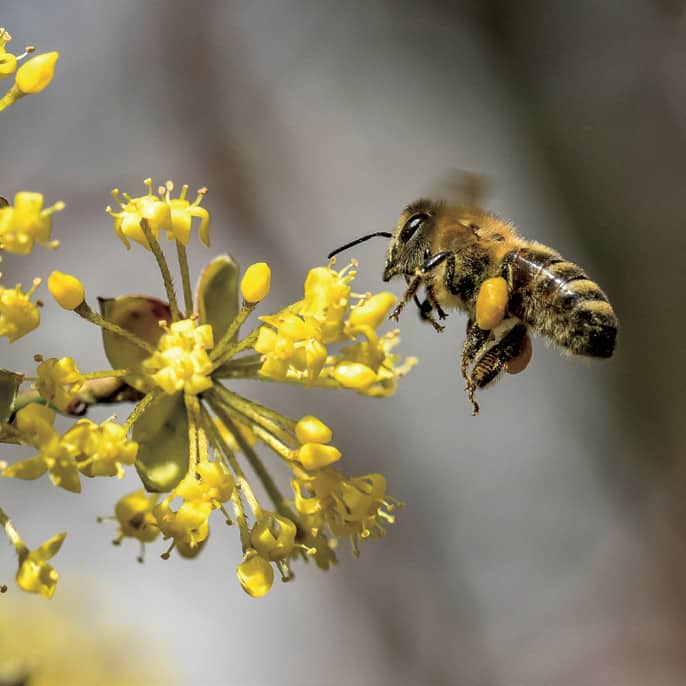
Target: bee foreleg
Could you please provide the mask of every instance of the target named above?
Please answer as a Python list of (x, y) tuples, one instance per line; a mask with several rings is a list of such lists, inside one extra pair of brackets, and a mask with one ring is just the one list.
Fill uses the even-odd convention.
[(397, 322), (400, 314), (409, 300), (413, 298), (422, 282), (422, 276), (419, 274), (408, 280), (408, 285), (400, 301), (388, 318)]

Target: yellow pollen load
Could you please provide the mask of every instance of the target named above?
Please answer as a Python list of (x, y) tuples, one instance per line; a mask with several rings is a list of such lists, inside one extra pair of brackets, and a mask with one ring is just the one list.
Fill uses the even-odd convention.
[(477, 298), (476, 307), (476, 318), (477, 326), (484, 330), (491, 330), (497, 327), (501, 323), (504, 318), (509, 298), (507, 283), (502, 277), (494, 277), (484, 281), (480, 288)]

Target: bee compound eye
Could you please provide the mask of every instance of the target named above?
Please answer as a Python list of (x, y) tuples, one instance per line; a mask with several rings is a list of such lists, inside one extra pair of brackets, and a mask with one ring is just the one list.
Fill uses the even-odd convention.
[(408, 242), (429, 216), (427, 213), (419, 213), (410, 217), (402, 228), (400, 235), (400, 239), (404, 242)]

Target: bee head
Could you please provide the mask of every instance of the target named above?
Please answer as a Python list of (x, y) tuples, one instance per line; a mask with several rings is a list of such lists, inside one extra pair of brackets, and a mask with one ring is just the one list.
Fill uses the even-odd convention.
[(383, 275), (383, 281), (388, 281), (396, 275), (413, 275), (423, 263), (428, 249), (430, 252), (430, 234), (434, 224), (437, 207), (433, 202), (421, 199), (406, 208), (401, 215), (395, 231), (389, 243)]

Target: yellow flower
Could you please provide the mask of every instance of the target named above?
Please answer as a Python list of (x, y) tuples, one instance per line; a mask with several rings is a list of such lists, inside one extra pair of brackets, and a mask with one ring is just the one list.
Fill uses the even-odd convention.
[(219, 462), (207, 462), (196, 465), (194, 472), (189, 472), (172, 493), (186, 501), (202, 501), (210, 503), (216, 509), (231, 498), (235, 486), (233, 477), (228, 472)]
[(48, 279), (48, 288), (55, 301), (63, 308), (69, 310), (74, 310), (85, 301), (85, 290), (80, 280), (74, 276), (57, 271), (53, 271)]
[(33, 94), (38, 93), (45, 89), (53, 79), (55, 66), (59, 56), (58, 52), (53, 51), (35, 56), (25, 62), (18, 70), (16, 76), (16, 86), (22, 94)]
[[(183, 557), (196, 557), (209, 539), (211, 514), (218, 509), (226, 523), (236, 523), (244, 556), (236, 571), (240, 582), (248, 594), (262, 597), (273, 585), (275, 567), (285, 582), (293, 577), (288, 564), (297, 557), (311, 558), (323, 570), (335, 562), (338, 538), (349, 537), (356, 553), (359, 540), (383, 534), (382, 520), (390, 523), (396, 502), (386, 495), (385, 479), (379, 475), (350, 478), (330, 466), (342, 460), (341, 452), (331, 444), (334, 432), (321, 419), (309, 414), (296, 421), (237, 392), (232, 380), (267, 379), (331, 388), (351, 388), (368, 395), (388, 396), (415, 361), (402, 361), (390, 351), (398, 340), (397, 332), (376, 332), (396, 300), (389, 294), (353, 294), (354, 265), (338, 271), (329, 266), (312, 269), (305, 280), (303, 299), (274, 314), (261, 317), (262, 323), (251, 331), (242, 329), (252, 313), (270, 292), (271, 268), (265, 263), (254, 264), (243, 273), (227, 254), (211, 260), (193, 291), (185, 252), (193, 218), (199, 217), (201, 239), (206, 242), (209, 214), (197, 210), (202, 194), (191, 204), (185, 200), (187, 187), (173, 200), (171, 182), (155, 196), (149, 179), (147, 197), (125, 197), (115, 217), (115, 229), (126, 246), (134, 239), (152, 250), (163, 278), (168, 304), (139, 295), (102, 300), (100, 317), (84, 302), (75, 312), (102, 328), (106, 354), (113, 367), (108, 376), (122, 382), (122, 395), (140, 400), (123, 427), (80, 420), (60, 438), (49, 423), (18, 413), (17, 430), (38, 447), (41, 454), (5, 469), (5, 475), (32, 479), (49, 470), (52, 479), (63, 485), (69, 468), (78, 482), (79, 475), (122, 475), (122, 465), (133, 463), (146, 491), (161, 494), (148, 496), (140, 490), (121, 499), (114, 510), (119, 526), (116, 542), (125, 537), (137, 538), (142, 546), (160, 533), (171, 542), (165, 560), (174, 548)], [(257, 450), (268, 447), (291, 474), (292, 495), (284, 494)], [(184, 303), (178, 297), (167, 258), (157, 237), (163, 229), (175, 240)], [(54, 399), (74, 378), (65, 374), (51, 379)], [(97, 393), (79, 392), (79, 400), (85, 405), (97, 401)], [(84, 376), (90, 384), (108, 372), (92, 372)], [(274, 506), (267, 510), (260, 502), (266, 495)], [(256, 476), (262, 487), (256, 491), (251, 481)]]
[(295, 548), (296, 525), (290, 519), (273, 512), (263, 512), (258, 518), (251, 532), (250, 540), (252, 545), (262, 558), (271, 561), (284, 560), (292, 554)]
[(51, 240), (52, 222), (52, 215), (56, 212), (63, 210), (66, 205), (60, 201), (48, 207), (43, 207), (44, 197), (41, 193), (24, 191), (16, 194), (14, 200), (14, 205), (0, 208), (0, 247), (5, 251), (18, 254), (29, 254), (34, 248), (36, 243), (51, 248), (56, 248), (60, 243), (55, 240)]
[[(338, 272), (330, 267), (319, 267), (311, 270), (305, 280), (305, 299), (286, 308), (280, 314), (261, 317), (265, 325), (260, 329), (254, 346), (255, 350), (263, 355), (260, 372), (263, 377), (278, 381), (295, 380), (317, 385), (349, 388), (365, 395), (386, 396), (394, 392), (396, 379), (407, 373), (416, 362), (412, 357), (400, 364), (397, 356), (389, 353), (397, 341), (397, 332), (392, 331), (379, 336), (375, 330), (384, 320), (395, 303), (395, 296), (386, 292), (375, 295), (353, 296), (350, 285), (356, 274), (351, 265)], [(331, 354), (326, 345), (345, 342), (351, 343), (339, 353)], [(355, 305), (350, 302), (356, 298), (360, 299)]]
[(60, 359), (52, 358), (44, 360), (40, 357), (37, 369), (38, 380), (36, 384), (36, 388), (41, 397), (65, 413), (70, 405), (77, 398), (77, 394), (82, 385), (82, 377), (73, 358), (65, 357)]
[(142, 543), (149, 543), (156, 539), (160, 532), (155, 518), (152, 512), (158, 497), (154, 494), (148, 494), (141, 489), (121, 497), (115, 506), (115, 516), (119, 524), (117, 542), (124, 537), (129, 537), (137, 539)]
[(213, 508), (211, 503), (203, 501), (196, 501), (184, 502), (177, 511), (172, 511), (169, 500), (165, 500), (153, 508), (153, 514), (160, 529), (165, 539), (172, 538), (176, 546), (184, 546), (192, 550), (196, 549), (209, 536), (209, 527), (208, 520)]
[(184, 245), (188, 244), (190, 238), (191, 228), (193, 218), (200, 218), (199, 234), (200, 240), (209, 247), (209, 235), (210, 217), (208, 211), (199, 205), (207, 192), (207, 188), (199, 189), (195, 200), (192, 204), (185, 198), (189, 186), (185, 183), (178, 198), (171, 198), (170, 193), (173, 189), (173, 183), (169, 180), (166, 185), (166, 193), (165, 198), (170, 210), (170, 225), (166, 227), (168, 238), (177, 240)]
[(165, 328), (166, 332), (159, 340), (157, 351), (149, 358), (143, 362), (143, 368), (166, 393), (173, 394), (182, 390), (188, 394), (198, 394), (212, 387), (212, 380), (209, 375), (213, 367), (212, 361), (206, 351), (214, 346), (212, 327), (208, 325), (198, 326), (194, 320), (187, 319), (176, 322)]
[(38, 478), (48, 471), (54, 485), (73, 492), (80, 492), (81, 488), (76, 459), (78, 448), (70, 442), (62, 440), (53, 427), (55, 412), (49, 408), (34, 403), (20, 410), (15, 421), (25, 443), (31, 445), (40, 451), (38, 455), (17, 462), (4, 470), (1, 475), (8, 477), (32, 480)]
[(26, 293), (22, 293), (22, 288), (19, 284), (13, 289), (6, 289), (0, 285), (0, 336), (5, 336), (12, 342), (25, 335), (37, 327), (40, 322), (40, 316), (37, 304), (31, 302), (30, 299), (34, 294), (40, 283), (40, 279), (36, 279), (31, 289)]
[(8, 77), (16, 71), (17, 61), (16, 55), (6, 52), (6, 44), (11, 40), (11, 36), (9, 34), (4, 28), (0, 28), (0, 80)]
[[(168, 202), (153, 194), (152, 187), (152, 181), (149, 177), (144, 182), (148, 189), (148, 195), (134, 198), (125, 193), (121, 194), (119, 189), (113, 189), (112, 195), (121, 207), (121, 211), (115, 213), (109, 206), (105, 209), (114, 219), (114, 229), (126, 247), (130, 249), (129, 239), (134, 240), (150, 250), (150, 246), (141, 227), (141, 220), (146, 219), (153, 235), (157, 239), (161, 229), (171, 229), (171, 212)], [(125, 202), (120, 199), (122, 194)]]
[(120, 479), (124, 477), (123, 465), (129, 466), (134, 464), (138, 448), (136, 442), (126, 439), (127, 429), (110, 421), (106, 421), (99, 425), (87, 419), (81, 419), (75, 423), (73, 427), (66, 432), (62, 440), (67, 443), (76, 447), (77, 451), (76, 457), (78, 470), (87, 477), (104, 476), (116, 476)]
[(54, 485), (76, 493), (81, 491), (79, 471), (88, 476), (123, 476), (122, 464), (132, 465), (136, 456), (137, 444), (126, 439), (127, 429), (108, 421), (98, 425), (86, 419), (79, 420), (61, 437), (53, 427), (55, 411), (45, 406), (33, 403), (17, 411), (15, 423), (22, 442), (37, 449), (39, 453), (33, 457), (21, 460), (3, 470), (2, 476), (31, 480), (38, 478), (48, 471)]
[(402, 504), (386, 495), (386, 480), (381, 474), (373, 474), (347, 479), (338, 471), (329, 466), (311, 475), (300, 474), (292, 481), (295, 497), (294, 502), (297, 510), (302, 514), (312, 518), (312, 527), (327, 526), (335, 537), (346, 536), (350, 537), (354, 553), (359, 554), (358, 546), (359, 540), (384, 535), (385, 530), (380, 520), (391, 523), (395, 520), (390, 512)]
[(254, 550), (248, 550), (237, 569), (237, 576), (242, 587), (251, 597), (261, 597), (267, 594), (273, 585), (274, 577), (274, 572), (270, 563), (262, 557)]
[(44, 597), (50, 599), (53, 595), (60, 575), (47, 561), (56, 555), (66, 538), (66, 533), (60, 533), (47, 541), (31, 552), (26, 548), (18, 549), (19, 561), (19, 566), (16, 577), (17, 583), (22, 590), (33, 593), (39, 593)]

